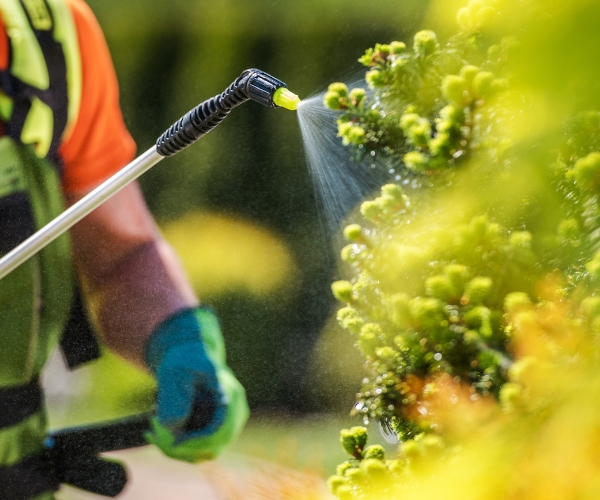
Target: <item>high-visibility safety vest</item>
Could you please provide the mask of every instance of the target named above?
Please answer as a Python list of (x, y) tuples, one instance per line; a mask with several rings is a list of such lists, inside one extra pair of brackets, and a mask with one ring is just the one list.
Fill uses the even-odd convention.
[[(63, 0), (0, 0), (0, 13), (10, 41), (10, 58), (8, 70), (0, 72), (0, 114), (5, 134), (0, 139), (0, 255), (6, 253), (64, 210), (60, 180), (59, 146), (72, 129), (77, 118), (81, 96), (81, 65), (76, 28), (69, 8)], [(37, 460), (42, 451), (46, 430), (46, 420), (37, 378), (50, 353), (57, 344), (68, 320), (72, 304), (74, 283), (69, 240), (66, 233), (0, 281), (0, 499), (52, 498), (51, 493), (57, 485), (47, 484), (28, 467)]]

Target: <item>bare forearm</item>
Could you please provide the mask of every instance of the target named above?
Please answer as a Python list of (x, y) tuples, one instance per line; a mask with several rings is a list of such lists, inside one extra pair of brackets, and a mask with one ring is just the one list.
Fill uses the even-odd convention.
[(175, 254), (159, 233), (146, 207), (137, 184), (131, 184), (73, 227), (71, 234), (75, 264), (84, 284), (92, 311), (103, 338), (109, 347), (136, 364), (143, 365), (145, 341), (159, 323), (178, 310), (197, 305), (197, 300)]
[(182, 272), (176, 258), (169, 246), (161, 241), (144, 244), (126, 256), (106, 275), (90, 287), (90, 297), (96, 319), (104, 340), (109, 347), (136, 364), (143, 364), (144, 348), (148, 337), (164, 319), (181, 309), (197, 305), (197, 301)]

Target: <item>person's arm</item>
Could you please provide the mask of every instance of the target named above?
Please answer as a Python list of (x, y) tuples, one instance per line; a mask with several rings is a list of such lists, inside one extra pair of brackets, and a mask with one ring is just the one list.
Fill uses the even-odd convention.
[[(145, 340), (158, 323), (180, 309), (197, 305), (197, 301), (175, 257), (160, 235), (142, 197), (137, 184), (131, 184), (77, 224), (71, 232), (75, 262), (89, 295), (103, 337), (108, 346), (136, 364), (143, 364)], [(103, 34), (91, 10), (82, 0), (67, 0), (76, 25), (81, 56), (82, 92), (77, 121), (59, 151), (64, 164), (62, 172), (63, 189), (69, 204), (74, 203), (132, 159), (135, 153), (135, 145), (124, 124), (119, 104), (118, 84)]]
[[(115, 195), (71, 229), (73, 256), (101, 337), (110, 348), (127, 359), (149, 370), (157, 381), (156, 409), (149, 440), (171, 457), (192, 462), (216, 457), (240, 432), (248, 415), (245, 391), (226, 364), (224, 344), (218, 319), (210, 309), (198, 306), (198, 302), (173, 252), (160, 235), (142, 197), (137, 184), (132, 184)], [(74, 203), (131, 160), (135, 152), (135, 146), (124, 124), (119, 104), (117, 80), (102, 33), (92, 13), (82, 0), (68, 0), (77, 27), (82, 65), (82, 97), (76, 124), (59, 150), (64, 166), (62, 172), (63, 190), (68, 203)]]
[[(149, 441), (173, 458), (193, 462), (215, 458), (240, 433), (248, 416), (245, 391), (226, 364), (225, 349), (217, 318), (209, 309), (197, 307), (198, 302), (171, 248), (161, 237), (147, 208), (137, 184), (132, 184), (122, 190), (72, 228), (71, 233), (74, 260), (105, 343), (112, 349), (129, 360), (151, 371), (157, 379), (157, 406), (152, 431), (148, 436)], [(70, 203), (76, 202), (84, 193), (67, 197)]]
[[(125, 188), (73, 227), (71, 233), (74, 261), (87, 293), (93, 314), (100, 328), (100, 333), (107, 346), (137, 365), (144, 366), (145, 345), (148, 337), (162, 321), (182, 309), (197, 306), (198, 302), (175, 254), (159, 233), (143, 199), (138, 184), (134, 183)], [(86, 193), (68, 196), (69, 203), (74, 203)]]

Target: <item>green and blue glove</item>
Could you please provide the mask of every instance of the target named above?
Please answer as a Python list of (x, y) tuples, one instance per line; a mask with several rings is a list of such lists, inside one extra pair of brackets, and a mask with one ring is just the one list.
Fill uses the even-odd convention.
[(166, 455), (176, 459), (194, 463), (215, 458), (239, 435), (248, 417), (249, 412), (244, 389), (226, 364), (224, 344), (218, 320), (210, 309), (199, 307), (178, 312), (161, 323), (149, 339), (146, 348), (146, 362), (156, 377), (158, 386), (156, 417), (152, 421), (152, 431), (147, 436), (148, 441), (161, 449)]

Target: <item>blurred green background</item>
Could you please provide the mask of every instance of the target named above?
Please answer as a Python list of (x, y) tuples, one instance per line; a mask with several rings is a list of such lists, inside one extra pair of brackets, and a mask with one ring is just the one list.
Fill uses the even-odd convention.
[[(332, 309), (330, 285), (336, 274), (337, 247), (331, 244), (334, 238), (321, 218), (305, 160), (295, 112), (268, 109), (250, 102), (236, 110), (219, 128), (189, 149), (155, 167), (140, 180), (147, 200), (165, 235), (179, 253), (201, 299), (214, 307), (222, 320), (230, 364), (246, 388), (251, 406), (255, 410), (291, 412), (350, 410), (362, 362), (342, 332), (344, 348), (340, 348), (336, 326), (330, 321), (323, 338), (319, 340)], [(124, 118), (141, 152), (147, 149), (166, 128), (194, 105), (222, 91), (246, 68), (257, 67), (285, 81), (291, 90), (303, 97), (322, 90), (332, 81), (349, 80), (362, 73), (356, 59), (373, 43), (408, 39), (420, 27), (427, 0), (379, 1), (376, 8), (369, 2), (354, 0), (251, 1), (129, 0), (88, 0), (107, 37), (119, 80)], [(131, 373), (128, 380), (115, 379), (112, 391), (101, 388), (111, 398), (121, 390), (124, 398), (131, 401), (130, 386), (149, 384), (142, 378)], [(114, 370), (115, 360), (106, 360), (93, 370)], [(350, 378), (340, 374), (349, 367), (355, 368)], [(318, 355), (310, 356), (319, 341)]]

